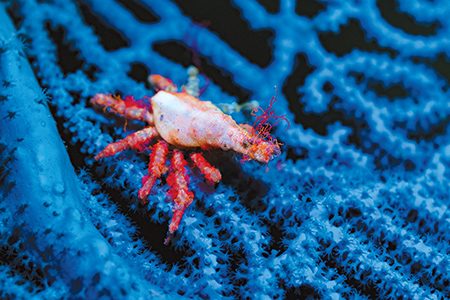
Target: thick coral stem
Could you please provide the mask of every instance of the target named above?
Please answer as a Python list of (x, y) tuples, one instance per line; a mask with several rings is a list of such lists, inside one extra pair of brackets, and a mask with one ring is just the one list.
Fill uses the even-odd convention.
[(150, 106), (143, 103), (143, 101), (136, 101), (133, 97), (129, 96), (124, 100), (119, 97), (115, 97), (111, 95), (107, 94), (97, 94), (91, 99), (91, 103), (105, 108), (109, 108), (111, 111), (128, 119), (131, 119), (143, 121), (151, 125), (153, 124), (153, 116), (150, 112)]
[(166, 159), (168, 152), (168, 144), (164, 141), (160, 139), (153, 147), (148, 166), (148, 175), (143, 177), (142, 182), (143, 186), (141, 188), (138, 193), (140, 199), (143, 204), (147, 204), (147, 197), (151, 191), (157, 179), (161, 177), (167, 170), (166, 164)]
[(100, 153), (96, 155), (95, 159), (98, 160), (102, 158), (112, 156), (118, 153), (127, 149), (135, 149), (141, 151), (145, 149), (146, 145), (154, 138), (159, 135), (154, 127), (148, 127), (142, 130), (141, 130), (129, 135), (123, 139), (113, 143), (111, 143), (104, 148)]
[(173, 155), (171, 161), (171, 170), (169, 175), (167, 179), (167, 182), (170, 187), (169, 194), (174, 201), (173, 216), (171, 222), (169, 226), (169, 235), (166, 241), (170, 240), (170, 236), (177, 230), (185, 210), (193, 201), (194, 195), (188, 188), (189, 179), (185, 168), (187, 163), (182, 152), (178, 150), (174, 150)]
[(202, 153), (192, 153), (190, 156), (191, 160), (209, 182), (218, 183), (222, 178), (220, 171), (211, 165), (205, 158)]

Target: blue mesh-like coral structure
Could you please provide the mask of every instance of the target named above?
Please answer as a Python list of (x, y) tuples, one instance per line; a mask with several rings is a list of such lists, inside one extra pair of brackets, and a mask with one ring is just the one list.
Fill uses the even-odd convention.
[[(259, 0), (210, 1), (102, 0), (14, 0), (0, 3), (0, 299), (153, 299), (166, 298), (337, 299), (343, 298), (444, 299), (450, 297), (450, 90), (450, 2), (418, 0), (267, 1)], [(131, 151), (97, 162), (92, 158), (108, 144), (143, 126), (137, 122), (129, 122), (92, 107), (88, 100), (97, 93), (115, 93), (141, 97), (155, 94), (145, 81), (148, 74), (162, 74), (181, 86), (186, 81), (188, 65), (199, 67), (201, 84), (207, 87), (202, 97), (216, 103), (243, 103), (256, 98), (263, 108), (276, 94), (275, 112), (288, 118), (290, 125), (280, 122), (272, 133), (282, 144), (282, 154), (267, 165), (245, 162), (227, 152), (205, 153), (223, 173), (223, 182), (214, 188), (193, 173), (194, 199), (169, 247), (162, 244), (172, 212), (164, 182), (154, 187), (147, 208), (138, 204), (137, 192), (146, 171), (147, 155)], [(252, 123), (252, 117), (246, 112), (232, 114), (237, 121)]]

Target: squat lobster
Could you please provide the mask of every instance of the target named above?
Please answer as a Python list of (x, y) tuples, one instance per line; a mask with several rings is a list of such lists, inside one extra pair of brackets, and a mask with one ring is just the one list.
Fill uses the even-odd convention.
[[(171, 237), (178, 228), (185, 210), (192, 203), (194, 196), (193, 192), (188, 189), (189, 179), (186, 170), (187, 163), (184, 156), (184, 150), (188, 150), (190, 159), (208, 181), (217, 184), (221, 179), (221, 172), (207, 161), (201, 152), (196, 152), (199, 148), (203, 150), (214, 149), (231, 150), (243, 154), (246, 159), (252, 159), (265, 163), (280, 152), (279, 142), (267, 135), (267, 131), (261, 132), (246, 124), (237, 124), (230, 116), (225, 114), (217, 107), (210, 102), (200, 100), (185, 91), (177, 92), (177, 88), (170, 80), (159, 75), (152, 75), (148, 77), (157, 92), (150, 100), (150, 105), (129, 96), (124, 99), (106, 94), (97, 94), (91, 99), (91, 103), (109, 109), (113, 112), (128, 119), (140, 120), (147, 123), (148, 127), (133, 133), (123, 139), (108, 145), (95, 157), (96, 160), (114, 155), (127, 149), (144, 150), (148, 148), (151, 152), (148, 167), (148, 175), (144, 176), (138, 195), (142, 204), (147, 204), (147, 198), (157, 179), (168, 171), (167, 182), (170, 186), (169, 194), (174, 203), (173, 214), (165, 244), (167, 245)], [(171, 154), (170, 168), (166, 168), (166, 160), (170, 150)], [(153, 138), (158, 140), (153, 146), (149, 146)]]

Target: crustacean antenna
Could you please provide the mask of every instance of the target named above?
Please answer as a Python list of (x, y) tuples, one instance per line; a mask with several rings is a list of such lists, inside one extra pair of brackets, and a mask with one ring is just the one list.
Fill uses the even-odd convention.
[[(270, 134), (273, 127), (277, 125), (281, 121), (286, 121), (289, 128), (289, 122), (285, 115), (276, 115), (273, 106), (277, 99), (278, 90), (275, 86), (276, 93), (270, 100), (268, 107), (264, 109), (259, 106), (254, 108), (251, 113), (255, 117), (255, 121), (252, 127), (257, 132), (257, 136), (267, 141), (272, 141), (276, 142)], [(259, 116), (258, 112), (262, 112)], [(272, 123), (269, 122), (272, 121)]]
[(275, 103), (277, 98), (275, 94), (270, 100), (269, 105), (266, 109), (259, 107), (254, 108), (251, 113), (255, 118), (254, 126), (246, 125), (241, 125), (249, 134), (247, 150), (241, 161), (246, 161), (254, 159), (258, 161), (267, 163), (272, 158), (280, 153), (280, 147), (282, 144), (270, 134), (273, 127), (283, 120), (289, 123), (285, 115), (276, 115), (273, 106)]

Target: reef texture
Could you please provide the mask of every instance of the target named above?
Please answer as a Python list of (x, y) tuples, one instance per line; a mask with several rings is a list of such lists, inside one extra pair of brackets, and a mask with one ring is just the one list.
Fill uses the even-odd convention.
[[(297, 1), (204, 0), (186, 1), (86, 0), (73, 2), (65, 0), (19, 0), (0, 3), (0, 299), (30, 299), (77, 298), (81, 299), (218, 298), (380, 298), (443, 299), (450, 296), (450, 243), (449, 183), (450, 175), (450, 6), (448, 0), (394, 1)], [(283, 154), (267, 166), (251, 162), (241, 163), (229, 153), (211, 152), (206, 155), (222, 172), (224, 181), (214, 188), (204, 183), (199, 176), (192, 176), (195, 198), (170, 246), (162, 245), (172, 213), (164, 183), (155, 185), (147, 208), (139, 205), (137, 193), (146, 170), (146, 155), (130, 151), (95, 163), (94, 156), (110, 142), (123, 137), (141, 124), (129, 122), (124, 130), (124, 120), (94, 109), (88, 99), (97, 93), (117, 93), (139, 97), (154, 94), (144, 81), (150, 73), (162, 74), (181, 86), (186, 80), (186, 67), (197, 64), (202, 84), (209, 84), (202, 97), (218, 104), (258, 100), (263, 108), (276, 93), (275, 112), (291, 121), (289, 127), (280, 122), (273, 133), (283, 144)], [(241, 122), (252, 122), (249, 114), (237, 113), (233, 116)]]

